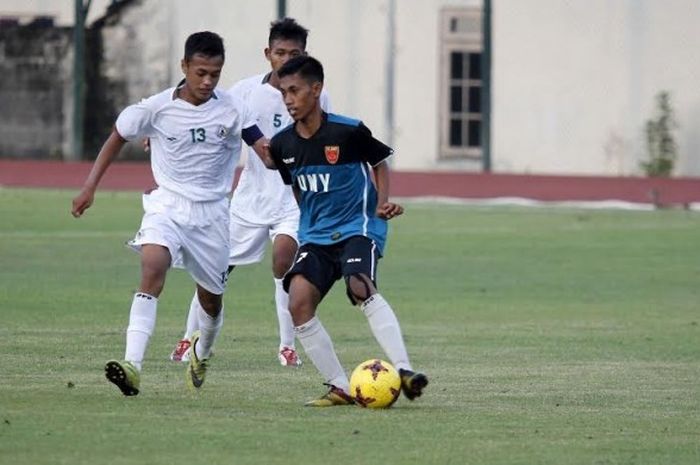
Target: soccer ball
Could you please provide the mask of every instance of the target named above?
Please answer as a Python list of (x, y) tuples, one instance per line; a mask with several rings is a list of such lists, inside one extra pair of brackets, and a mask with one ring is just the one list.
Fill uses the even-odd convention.
[(388, 408), (396, 401), (399, 396), (401, 387), (401, 382), (400, 377), (396, 369), (388, 362), (378, 359), (370, 359), (358, 365), (352, 373), (350, 380), (350, 393), (358, 405), (369, 408)]

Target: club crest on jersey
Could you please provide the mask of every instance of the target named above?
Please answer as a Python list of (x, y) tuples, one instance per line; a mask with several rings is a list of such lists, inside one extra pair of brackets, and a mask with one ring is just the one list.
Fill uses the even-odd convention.
[(329, 164), (336, 164), (339, 158), (340, 153), (340, 149), (339, 146), (325, 146), (324, 149), (326, 158)]
[(228, 128), (227, 128), (224, 126), (220, 126), (217, 132), (217, 135), (221, 138), (225, 138), (228, 134)]

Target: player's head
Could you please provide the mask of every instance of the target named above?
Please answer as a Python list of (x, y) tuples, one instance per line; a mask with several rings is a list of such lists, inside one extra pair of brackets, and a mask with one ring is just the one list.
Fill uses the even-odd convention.
[(282, 66), (278, 72), (280, 78), (296, 75), (306, 81), (311, 85), (317, 83), (322, 85), (324, 81), (324, 72), (322, 64), (315, 58), (307, 55), (303, 55), (290, 60)]
[(274, 73), (291, 58), (305, 54), (305, 52), (308, 34), (308, 30), (301, 26), (292, 18), (284, 18), (271, 23), (268, 41), (268, 46), (264, 52), (271, 66)]
[(280, 81), (280, 89), (283, 95), (285, 104), (290, 114), (295, 121), (302, 120), (315, 110), (320, 108), (319, 98), (323, 87), (324, 73), (322, 64), (316, 59), (307, 55), (302, 55), (289, 60), (277, 71)]
[(208, 31), (204, 31), (191, 34), (185, 41), (184, 61), (191, 61), (195, 55), (199, 54), (205, 57), (211, 58), (220, 57), (223, 63), (225, 55), (223, 40), (218, 34)]
[(184, 57), (181, 62), (181, 67), (185, 77), (185, 84), (182, 90), (182, 98), (196, 104), (203, 103), (210, 98), (214, 89), (218, 83), (224, 62), (225, 55), (223, 41), (220, 36), (212, 32), (205, 31), (192, 34), (186, 39)]

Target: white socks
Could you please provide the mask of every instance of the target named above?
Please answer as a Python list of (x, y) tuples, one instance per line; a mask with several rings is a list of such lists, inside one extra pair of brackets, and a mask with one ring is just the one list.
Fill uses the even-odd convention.
[(196, 288), (192, 299), (186, 323), (186, 330), (184, 335), (182, 339), (190, 339), (193, 333), (199, 329), (198, 310), (200, 307)]
[(156, 321), (156, 315), (158, 299), (150, 295), (138, 291), (134, 296), (131, 307), (129, 325), (127, 329), (126, 342), (126, 347), (124, 359), (130, 362), (140, 371), (149, 340), (153, 332)]
[(385, 353), (397, 370), (402, 369), (412, 370), (407, 353), (398, 321), (388, 302), (378, 293), (371, 296), (361, 305), (361, 309), (367, 318), (371, 330), (375, 338), (382, 348)]
[(224, 313), (223, 302), (221, 310), (216, 318), (209, 316), (201, 306), (198, 299), (196, 302), (198, 320), (200, 335), (199, 341), (195, 347), (197, 358), (201, 359), (205, 359), (209, 358), (212, 346), (222, 327), (224, 318)]
[[(373, 335), (397, 370), (401, 369), (412, 370), (397, 318), (386, 300), (378, 293), (369, 298), (361, 305), (361, 309), (366, 316)], [(297, 337), (309, 358), (328, 383), (349, 392), (349, 381), (337, 357), (330, 337), (316, 316), (304, 324), (294, 328)]]
[(275, 299), (277, 316), (278, 320), (280, 340), (280, 350), (284, 347), (295, 348), (295, 338), (294, 327), (292, 317), (288, 307), (289, 297), (283, 288), (283, 279), (274, 278), (275, 288)]
[[(280, 342), (280, 350), (284, 347), (295, 348), (295, 338), (294, 327), (291, 315), (288, 308), (289, 297), (283, 288), (283, 279), (274, 279), (275, 287), (275, 299), (279, 330)], [(195, 291), (190, 306), (186, 324), (186, 330), (182, 339), (189, 339), (196, 330), (200, 329), (199, 322), (199, 312), (200, 306), (196, 290)]]
[(330, 337), (317, 317), (314, 317), (303, 325), (294, 328), (295, 333), (304, 349), (306, 354), (324, 378), (326, 382), (343, 390), (349, 393), (349, 381), (337, 357)]

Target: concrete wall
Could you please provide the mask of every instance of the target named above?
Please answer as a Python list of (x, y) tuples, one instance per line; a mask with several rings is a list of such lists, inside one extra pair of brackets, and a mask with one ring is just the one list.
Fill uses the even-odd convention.
[[(173, 41), (169, 39), (171, 18), (167, 13), (168, 0), (137, 0), (127, 7), (114, 9), (110, 15), (93, 24), (89, 44), (94, 55), (90, 61), (94, 68), (88, 79), (89, 97), (86, 103), (86, 157), (94, 158), (111, 129), (120, 111), (127, 106), (177, 83), (171, 74), (170, 66)], [(145, 158), (141, 142), (127, 144), (121, 155), (122, 159)]]
[[(45, 15), (53, 17), (57, 26), (72, 26), (75, 20), (74, 9), (75, 0), (3, 0), (0, 3), (0, 16), (15, 16), (23, 20), (38, 15)], [(112, 0), (91, 0), (91, 6), (87, 18), (89, 24), (103, 16)]]
[(69, 93), (71, 83), (66, 63), (70, 55), (70, 30), (50, 27), (2, 27), (0, 32), (0, 110), (0, 153), (5, 156), (22, 158), (60, 158), (65, 146), (67, 133), (64, 126), (64, 119), (71, 116), (64, 107), (65, 96)]

